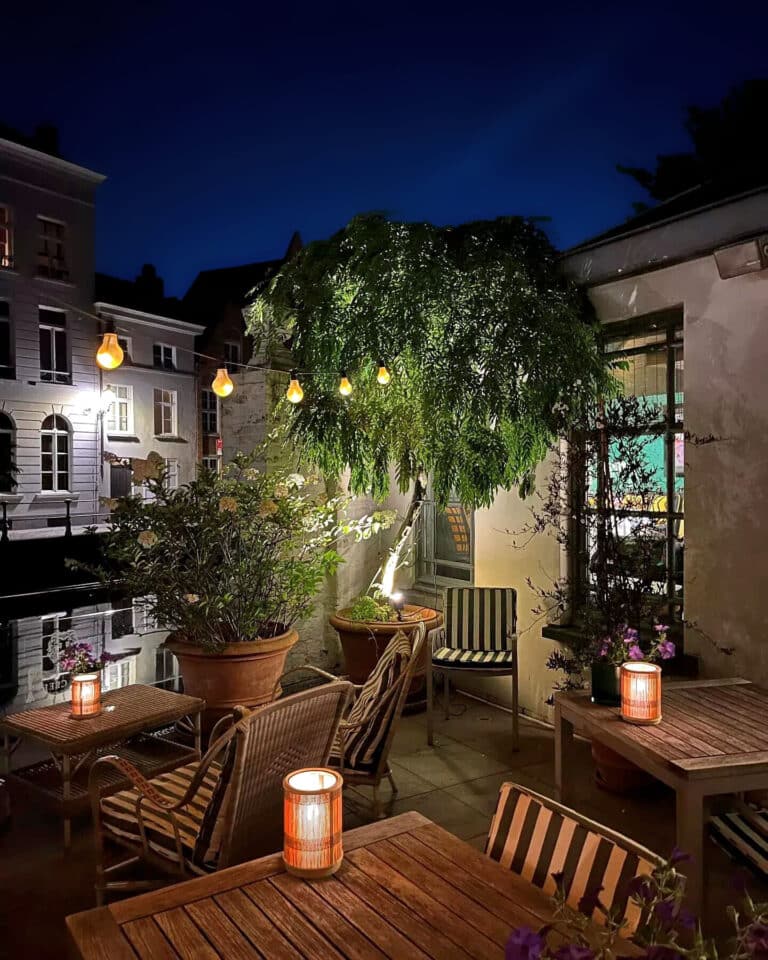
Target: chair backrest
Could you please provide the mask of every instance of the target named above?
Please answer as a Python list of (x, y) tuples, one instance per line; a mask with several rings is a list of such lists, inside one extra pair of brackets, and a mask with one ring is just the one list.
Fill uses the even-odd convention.
[(221, 840), (217, 866), (221, 868), (280, 850), (283, 834), (283, 778), (292, 771), (304, 767), (327, 766), (330, 752), (353, 688), (347, 681), (320, 686), (289, 696), (251, 713), (236, 724), (231, 734), (234, 744), (234, 757), (225, 796), (218, 811)]
[(413, 674), (419, 662), (425, 641), (426, 631), (423, 621), (412, 632), (398, 631), (391, 639), (364, 685), (345, 720), (349, 728), (341, 733), (345, 766), (374, 773), (386, 761), (399, 718), (401, 714)]
[(444, 604), (446, 645), (452, 649), (491, 651), (504, 651), (513, 648), (516, 629), (516, 592), (515, 588), (465, 587), (446, 588)]
[[(628, 883), (636, 876), (649, 874), (663, 862), (660, 857), (626, 837), (607, 828), (550, 799), (513, 783), (506, 783), (502, 785), (487, 840), (486, 854), (551, 896), (557, 889), (553, 874), (562, 873), (567, 903), (576, 910), (584, 894), (593, 894), (600, 886), (599, 900), (606, 909), (615, 909), (626, 924), (621, 935), (628, 936), (635, 931), (641, 919), (641, 909), (628, 898)], [(604, 925), (605, 916), (596, 908), (591, 919)]]

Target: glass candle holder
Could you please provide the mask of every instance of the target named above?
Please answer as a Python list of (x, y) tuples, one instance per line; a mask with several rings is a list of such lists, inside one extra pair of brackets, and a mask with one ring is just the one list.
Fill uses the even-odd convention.
[(101, 713), (101, 678), (99, 673), (77, 674), (71, 680), (71, 716), (77, 718), (93, 717)]
[(624, 663), (621, 668), (621, 718), (628, 722), (643, 725), (657, 724), (662, 720), (661, 703), (661, 668), (657, 665), (642, 661)]
[(329, 876), (337, 871), (343, 859), (342, 836), (342, 793), (343, 779), (335, 770), (320, 768), (316, 769), (304, 768), (287, 775), (284, 780), (284, 841), (283, 858), (287, 872), (308, 879), (317, 879)]

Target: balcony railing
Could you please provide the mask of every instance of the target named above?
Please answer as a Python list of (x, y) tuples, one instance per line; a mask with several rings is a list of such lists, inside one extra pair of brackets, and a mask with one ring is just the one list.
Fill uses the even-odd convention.
[(65, 537), (73, 536), (73, 531), (83, 531), (89, 527), (98, 527), (108, 522), (110, 513), (99, 501), (78, 499), (65, 499), (57, 512), (35, 513), (26, 513), (14, 516), (9, 514), (7, 502), (0, 502), (0, 543), (8, 543), (12, 538), (11, 533), (22, 534), (18, 539), (33, 539), (37, 536), (45, 536), (44, 530), (61, 529)]

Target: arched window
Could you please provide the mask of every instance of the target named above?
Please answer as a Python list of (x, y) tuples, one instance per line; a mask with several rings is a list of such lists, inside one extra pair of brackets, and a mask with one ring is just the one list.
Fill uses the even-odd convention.
[(14, 462), (15, 442), (15, 426), (13, 420), (6, 414), (0, 411), (0, 493), (10, 493), (16, 485), (15, 475), (16, 467)]
[(41, 490), (46, 491), (68, 491), (70, 487), (70, 429), (68, 423), (61, 415), (50, 415), (43, 422), (41, 430)]

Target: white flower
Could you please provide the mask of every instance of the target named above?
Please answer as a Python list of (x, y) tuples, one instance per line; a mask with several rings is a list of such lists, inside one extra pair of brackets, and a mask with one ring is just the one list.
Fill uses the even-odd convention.
[(143, 548), (148, 549), (155, 545), (159, 541), (157, 536), (152, 530), (146, 530), (138, 534), (138, 542)]

